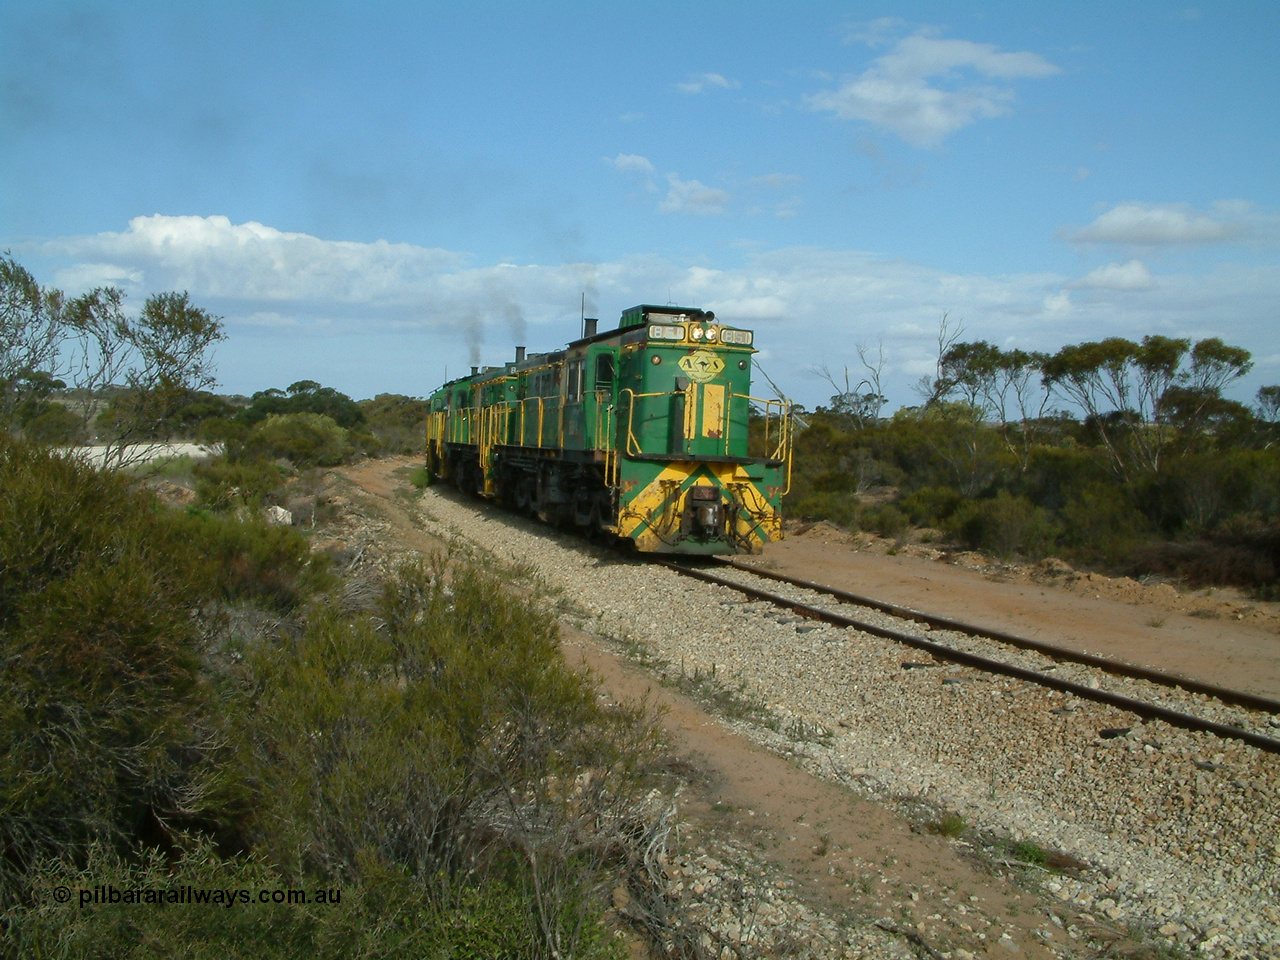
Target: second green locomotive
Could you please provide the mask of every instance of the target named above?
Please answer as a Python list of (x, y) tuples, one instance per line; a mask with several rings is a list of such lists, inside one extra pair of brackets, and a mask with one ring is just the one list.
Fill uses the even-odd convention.
[(780, 502), (790, 482), (791, 422), (789, 402), (750, 397), (753, 332), (721, 324), (709, 310), (641, 305), (625, 310), (616, 329), (599, 332), (593, 319), (584, 321), (584, 335), (561, 351), (527, 356), (519, 346), (514, 360), (499, 367), (473, 368), (471, 375), (448, 382), (429, 398), (426, 465), (432, 476), (539, 515), (542, 519), (603, 532), (630, 541), (642, 552), (677, 554), (759, 553), (764, 543), (781, 538)]

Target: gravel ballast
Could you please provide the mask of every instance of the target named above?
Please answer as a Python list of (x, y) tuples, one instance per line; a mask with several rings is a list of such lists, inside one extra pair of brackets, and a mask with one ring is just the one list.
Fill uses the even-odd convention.
[[(562, 605), (582, 629), (629, 643), (672, 670), (718, 677), (776, 716), (775, 729), (741, 722), (742, 732), (792, 756), (814, 773), (886, 802), (912, 797), (961, 816), (980, 834), (1062, 852), (1089, 866), (1077, 877), (1045, 873), (1044, 887), (1052, 895), (1115, 923), (1132, 924), (1202, 956), (1280, 956), (1280, 758), (1212, 735), (1186, 731), (1023, 682), (932, 661), (921, 653), (857, 631), (812, 624), (727, 588), (690, 581), (669, 570), (620, 556), (430, 487), (419, 502), (419, 517), (429, 533), (467, 540), (505, 562), (526, 565), (563, 598)], [(1089, 670), (1072, 666), (1073, 677), (1089, 683)], [(1217, 708), (1200, 700), (1196, 711), (1215, 714)], [(1097, 682), (1113, 687), (1118, 681), (1097, 673)]]

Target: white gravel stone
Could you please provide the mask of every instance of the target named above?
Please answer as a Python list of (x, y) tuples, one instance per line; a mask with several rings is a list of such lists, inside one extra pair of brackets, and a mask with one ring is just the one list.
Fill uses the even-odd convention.
[[(972, 825), (1070, 855), (1092, 867), (1080, 880), (1054, 876), (1047, 887), (1053, 894), (1113, 920), (1142, 923), (1203, 956), (1267, 956), (1280, 940), (1280, 758), (1212, 735), (1189, 732), (1030, 684), (945, 664), (905, 670), (903, 663), (928, 663), (929, 655), (845, 628), (798, 632), (795, 617), (723, 587), (701, 584), (639, 559), (625, 558), (517, 517), (481, 518), (491, 510), (429, 487), (419, 511), (429, 531), (470, 541), (505, 562), (533, 568), (581, 628), (621, 641), (669, 672), (712, 676), (780, 716), (779, 731), (739, 723), (744, 734), (794, 757), (813, 772), (878, 800), (916, 796), (961, 815)], [(1015, 652), (1016, 662), (1139, 697), (1150, 695), (1150, 685), (1106, 676), (1077, 665), (1055, 664), (1036, 654)], [(1165, 702), (1228, 722), (1268, 730), (1266, 715), (1248, 717), (1201, 697), (1163, 690)], [(933, 629), (928, 638), (982, 653), (991, 642)], [(899, 627), (892, 617), (863, 611), (859, 617)], [(1099, 730), (1126, 728), (1125, 734), (1101, 740)], [(775, 592), (808, 593), (778, 584), (768, 585)]]

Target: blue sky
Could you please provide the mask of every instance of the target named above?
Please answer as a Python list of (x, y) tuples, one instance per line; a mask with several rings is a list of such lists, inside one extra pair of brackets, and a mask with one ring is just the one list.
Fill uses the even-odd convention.
[(1257, 366), (1236, 396), (1280, 380), (1280, 5), (1273, 2), (1157, 3), (460, 3), (0, 2), (0, 243), (45, 282), (75, 293), (102, 283), (123, 287), (136, 308), (149, 293), (179, 288), (224, 318), (229, 336), (216, 355), (223, 390), (245, 393), (310, 377), (361, 398), (385, 391), (422, 395), (472, 362), (499, 363), (521, 342), (533, 350), (555, 348), (576, 334), (581, 298), (608, 325), (630, 304), (670, 302), (713, 309), (725, 321), (756, 329), (761, 365), (787, 393), (812, 406), (831, 392), (815, 368), (858, 373), (857, 345), (884, 356), (890, 409), (916, 401), (910, 384), (931, 371), (940, 317), (963, 324), (964, 337), (1035, 350), (1114, 335), (1218, 336), (1252, 350)]

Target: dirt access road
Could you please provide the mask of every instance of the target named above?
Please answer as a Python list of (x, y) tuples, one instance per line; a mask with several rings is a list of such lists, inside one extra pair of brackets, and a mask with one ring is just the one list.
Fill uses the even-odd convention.
[[(661, 710), (675, 764), (688, 771), (688, 788), (680, 800), (686, 845), (714, 850), (717, 837), (754, 851), (795, 884), (794, 894), (829, 916), (877, 920), (896, 931), (902, 946), (923, 957), (944, 943), (952, 957), (1043, 957), (1156, 956), (1124, 930), (996, 873), (969, 847), (923, 829), (896, 810), (859, 798), (842, 787), (816, 778), (729, 729), (697, 704), (665, 686), (610, 645), (566, 627), (561, 631), (567, 658), (593, 671), (604, 695), (620, 703), (646, 700)], [(1280, 644), (1264, 622), (1209, 619), (1149, 603), (1140, 606), (1078, 595), (1067, 576), (1059, 586), (992, 570), (959, 568), (916, 557), (895, 556), (826, 527), (770, 548), (761, 561), (770, 567), (855, 591), (1045, 639), (1057, 637), (1064, 642), (1272, 695)], [(400, 550), (430, 553), (440, 548), (414, 519), (404, 471), (414, 460), (374, 460), (343, 469), (354, 502), (387, 522)], [(1169, 636), (1179, 641), (1176, 664), (1153, 659)], [(1254, 683), (1235, 671), (1247, 649)], [(1197, 650), (1201, 643), (1219, 644), (1217, 654)]]

